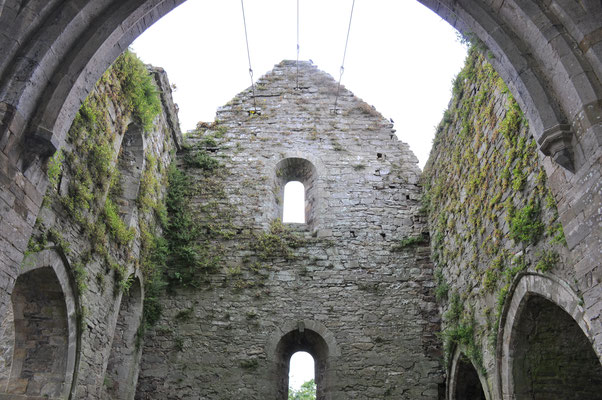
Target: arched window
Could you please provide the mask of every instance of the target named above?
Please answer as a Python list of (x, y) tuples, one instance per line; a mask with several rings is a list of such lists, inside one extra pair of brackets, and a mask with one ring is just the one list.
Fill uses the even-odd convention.
[(315, 375), (315, 362), (313, 357), (308, 353), (304, 351), (298, 351), (291, 356), (289, 364), (289, 398), (298, 399), (308, 398), (308, 395), (313, 395), (314, 398), (316, 392)]
[(278, 393), (277, 400), (287, 400), (289, 389), (289, 372), (292, 364), (291, 360), (293, 355), (303, 352), (309, 353), (310, 357), (314, 359), (314, 372), (316, 388), (316, 399), (321, 400), (326, 399), (331, 383), (329, 380), (329, 349), (328, 345), (322, 336), (316, 332), (301, 325), (298, 329), (285, 334), (280, 340), (276, 349), (277, 378), (278, 386)]
[(283, 211), (282, 222), (287, 223), (305, 223), (305, 187), (300, 181), (290, 181), (284, 186), (283, 203)]
[(121, 147), (117, 164), (120, 175), (119, 186), (113, 189), (116, 192), (115, 195), (118, 205), (120, 214), (127, 226), (130, 226), (135, 219), (136, 204), (143, 168), (144, 170), (144, 149), (143, 128), (137, 123), (131, 123), (128, 127), (122, 140)]
[(520, 315), (513, 326), (514, 338), (510, 344), (512, 351), (512, 375), (514, 383), (514, 395), (518, 399), (537, 398), (552, 400), (569, 399), (602, 399), (602, 367), (591, 344), (573, 317), (554, 303), (539, 295), (531, 295), (522, 301)]
[[(281, 218), (284, 222), (292, 222), (305, 223), (310, 225), (314, 222), (315, 212), (316, 188), (316, 170), (312, 163), (307, 160), (300, 158), (286, 158), (279, 162), (276, 167), (275, 181), (276, 209), (279, 211), (277, 217)], [(297, 217), (290, 217), (295, 219), (289, 219), (289, 208), (292, 210)], [(302, 195), (298, 194), (301, 190)], [(300, 200), (301, 195), (304, 199)], [(284, 214), (286, 209), (287, 215)]]

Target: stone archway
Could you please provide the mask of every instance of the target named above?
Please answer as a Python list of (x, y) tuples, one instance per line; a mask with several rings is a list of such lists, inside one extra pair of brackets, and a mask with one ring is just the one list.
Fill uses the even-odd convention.
[(460, 349), (456, 349), (451, 364), (448, 381), (448, 392), (447, 399), (452, 400), (489, 400), (490, 396), (488, 391), (484, 390), (487, 386), (487, 380), (479, 373), (470, 360), (464, 354)]
[(272, 363), (272, 370), (270, 374), (270, 384), (276, 385), (276, 400), (286, 400), (288, 392), (288, 379), (290, 359), (293, 354), (299, 351), (308, 352), (315, 360), (315, 380), (317, 388), (316, 399), (321, 400), (331, 400), (336, 399), (336, 377), (334, 366), (340, 353), (333, 335), (321, 323), (311, 320), (296, 321), (290, 321), (273, 334), (266, 347), (266, 352)]
[[(598, 268), (600, 231), (596, 223), (600, 202), (597, 192), (601, 167), (602, 137), (602, 6), (598, 0), (517, 1), (418, 0), (461, 31), (475, 33), (492, 52), (492, 62), (527, 115), (542, 152), (556, 161), (546, 163), (551, 188), (557, 199), (560, 216), (575, 263), (576, 279), (584, 279), (584, 299), (586, 308), (598, 307), (600, 282), (583, 278)], [(47, 184), (43, 165), (48, 156), (61, 146), (65, 135), (82, 101), (111, 62), (144, 30), (185, 0), (149, 0), (39, 1), (5, 0), (0, 2), (0, 53), (4, 55), (0, 62), (0, 247), (0, 280), (10, 287), (16, 278)], [(0, 293), (0, 313), (4, 314), (10, 306), (9, 292), (4, 289)], [(587, 337), (599, 338), (602, 328), (598, 321), (588, 327), (593, 333)], [(602, 343), (595, 339), (597, 349), (602, 349)]]
[[(567, 0), (557, 1), (547, 6), (530, 1), (507, 1), (500, 4), (494, 1), (419, 0), (461, 32), (472, 32), (486, 44), (492, 53), (492, 62), (527, 114), (542, 149), (567, 169), (573, 169), (576, 155), (578, 167), (582, 162), (580, 153), (575, 154), (572, 133), (597, 123), (587, 116), (600, 111), (602, 60), (599, 35), (602, 6), (594, 0), (583, 1), (577, 6)], [(6, 0), (3, 6), (0, 23), (8, 27), (16, 26), (12, 37), (6, 37), (0, 43), (6, 58), (0, 65), (4, 78), (0, 86), (0, 92), (5, 108), (2, 119), (15, 136), (21, 137), (24, 133), (30, 146), (43, 156), (59, 147), (80, 103), (109, 64), (145, 29), (185, 0), (100, 0), (82, 6), (74, 0), (67, 5), (56, 0), (43, 5), (23, 5), (17, 0)], [(22, 167), (28, 166), (33, 159), (21, 159)], [(578, 118), (581, 126), (570, 126)]]
[(62, 259), (54, 250), (45, 250), (28, 257), (25, 261), (22, 273), (17, 278), (11, 296), (12, 309), (13, 329), (2, 332), (11, 336), (14, 344), (11, 350), (10, 373), (5, 385), (0, 391), (15, 396), (54, 398), (67, 398), (71, 390), (76, 361), (77, 335), (76, 301), (68, 274)]
[(514, 285), (511, 301), (506, 305), (498, 351), (500, 351), (500, 376), (502, 395), (504, 399), (527, 399), (534, 398), (559, 399), (602, 398), (602, 366), (600, 362), (600, 355), (592, 345), (591, 320), (580, 304), (580, 300), (568, 285), (550, 278), (531, 274), (522, 276)]
[[(602, 95), (602, 7), (598, 0), (557, 0), (550, 2), (481, 0), (477, 2), (465, 0), (418, 0), (460, 31), (474, 33), (491, 50), (492, 62), (525, 112), (542, 151), (558, 163), (548, 165), (551, 187), (559, 202), (559, 210), (570, 248), (580, 247), (581, 270), (595, 268), (594, 254), (600, 233), (591, 225), (577, 223), (578, 212), (564, 212), (573, 206), (584, 207), (582, 199), (595, 195), (597, 174), (600, 170)], [(16, 253), (0, 270), (14, 270), (21, 260), (35, 218), (27, 218), (27, 213), (37, 215), (48, 182), (42, 169), (45, 161), (60, 146), (79, 106), (103, 72), (130, 43), (148, 27), (185, 0), (97, 0), (83, 3), (77, 0), (36, 2), (16, 0), (5, 0), (0, 3), (0, 26), (4, 27), (0, 40), (0, 51), (4, 56), (0, 63), (0, 141), (3, 190), (19, 193), (16, 202), (0, 199), (9, 211), (16, 207), (28, 211), (17, 218), (10, 217), (12, 227), (24, 236), (25, 240), (5, 234), (0, 238), (0, 248), (15, 247)], [(597, 207), (589, 207), (585, 218), (595, 218)], [(0, 308), (7, 304), (5, 295), (0, 301)], [(10, 218), (3, 210), (2, 218)], [(578, 193), (567, 197), (563, 193)]]

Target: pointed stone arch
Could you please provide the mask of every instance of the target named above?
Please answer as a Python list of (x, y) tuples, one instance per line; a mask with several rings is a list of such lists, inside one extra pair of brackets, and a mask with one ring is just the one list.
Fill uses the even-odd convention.
[(14, 324), (12, 358), (10, 365), (10, 376), (5, 386), (1, 390), (12, 395), (52, 398), (65, 398), (69, 396), (74, 377), (78, 346), (77, 299), (73, 290), (72, 279), (67, 270), (65, 260), (54, 250), (43, 250), (24, 259), (23, 267), (15, 282), (11, 296), (13, 322)]
[[(571, 398), (568, 393), (573, 393), (580, 398), (597, 398), (602, 392), (602, 371), (600, 345), (592, 333), (592, 320), (582, 305), (582, 301), (569, 285), (553, 277), (534, 274), (525, 274), (515, 280), (504, 307), (499, 336), (498, 347), (500, 398), (509, 399), (526, 399), (526, 393), (537, 393), (551, 399)], [(545, 369), (552, 365), (557, 365), (559, 370)], [(591, 392), (581, 391), (581, 387), (592, 388)]]
[[(572, 169), (575, 146), (573, 134), (580, 129), (574, 123), (586, 123), (586, 130), (596, 121), (584, 117), (593, 106), (599, 111), (602, 92), (600, 80), (602, 50), (599, 39), (602, 15), (599, 4), (593, 0), (570, 4), (565, 0), (550, 4), (531, 1), (497, 1), (418, 0), (461, 32), (472, 32), (484, 42), (493, 56), (492, 61), (528, 116), (542, 149), (567, 168)], [(8, 0), (0, 22), (8, 27), (29, 22), (27, 29), (15, 30), (15, 38), (2, 39), (0, 45), (8, 56), (0, 66), (0, 72), (6, 77), (0, 86), (0, 92), (9, 106), (6, 113), (11, 121), (8, 125), (21, 132), (12, 132), (20, 137), (28, 124), (28, 142), (40, 154), (49, 154), (59, 147), (80, 103), (109, 64), (144, 30), (185, 0), (164, 0), (128, 1), (102, 0), (83, 6), (75, 1), (69, 2), (70, 7), (54, 2), (39, 10), (22, 9), (14, 0)], [(26, 38), (45, 38), (39, 44)], [(44, 24), (45, 20), (54, 18), (53, 24)], [(82, 20), (90, 21), (86, 24), (77, 23)]]
[(462, 352), (460, 348), (456, 348), (451, 364), (449, 372), (447, 400), (491, 400), (491, 396), (488, 389), (487, 379), (473, 364), (467, 356)]
[(113, 399), (134, 399), (135, 392), (139, 369), (139, 364), (141, 356), (141, 345), (139, 336), (139, 330), (142, 319), (144, 293), (141, 274), (135, 273), (128, 278), (131, 284), (128, 290), (122, 293), (120, 301), (111, 348), (104, 379), (105, 391), (102, 398)]

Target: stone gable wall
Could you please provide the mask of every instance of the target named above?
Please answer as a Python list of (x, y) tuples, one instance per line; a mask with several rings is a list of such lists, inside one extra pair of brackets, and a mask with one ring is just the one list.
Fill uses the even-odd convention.
[[(296, 63), (284, 61), (256, 83), (256, 111), (248, 89), (219, 110), (214, 124), (202, 124), (190, 135), (177, 159), (178, 167), (188, 178), (190, 213), (197, 222), (196, 248), (199, 255), (219, 255), (213, 262), (199, 262), (197, 270), (170, 270), (172, 288), (162, 301), (164, 313), (145, 341), (137, 398), (276, 399), (287, 394), (278, 391), (289, 360), (278, 351), (293, 351), (284, 336), (298, 334), (300, 346), (313, 353), (318, 366), (318, 394), (326, 399), (374, 398), (435, 399), (443, 378), (440, 367), (440, 349), (435, 334), (439, 322), (432, 292), (432, 269), (423, 235), (426, 225), (420, 210), (419, 170), (412, 152), (393, 135), (391, 124), (369, 106), (342, 88), (336, 115), (332, 110), (337, 89), (335, 80), (308, 63), (300, 63), (300, 89), (296, 89)], [(289, 179), (311, 174), (312, 220), (307, 224), (280, 224), (281, 186)], [(400, 246), (401, 239), (412, 237), (417, 244)]]

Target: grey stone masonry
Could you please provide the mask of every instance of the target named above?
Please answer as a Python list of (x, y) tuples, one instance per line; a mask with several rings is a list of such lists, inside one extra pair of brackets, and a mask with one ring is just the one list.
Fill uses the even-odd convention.
[[(144, 201), (163, 205), (166, 189), (167, 171), (181, 140), (176, 108), (171, 97), (171, 89), (164, 70), (152, 67), (147, 73), (160, 94), (159, 110), (150, 129), (144, 131), (125, 98), (120, 95), (124, 71), (110, 70), (99, 82), (82, 109), (82, 113), (95, 113), (98, 122), (92, 129), (77, 131), (83, 117), (79, 115), (70, 132), (70, 140), (63, 147), (56, 177), (52, 180), (36, 222), (26, 255), (17, 272), (17, 279), (1, 299), (9, 304), (0, 324), (0, 383), (0, 399), (24, 398), (133, 399), (141, 350), (138, 332), (142, 318), (142, 301), (144, 297), (144, 273), (141, 252), (147, 235), (160, 235), (153, 210), (144, 210)], [(122, 195), (114, 195), (117, 212), (128, 209), (117, 216), (131, 237), (126, 244), (118, 245), (108, 231), (105, 199), (110, 195), (109, 185), (88, 181), (80, 182), (82, 176), (96, 162), (101, 163), (106, 173), (97, 180), (107, 179), (108, 173), (121, 178)], [(84, 158), (83, 147), (74, 146), (73, 131), (83, 136), (82, 142), (96, 144), (106, 139), (108, 154), (95, 153), (96, 157)], [(95, 200), (91, 206), (71, 205), (77, 191), (94, 191)], [(49, 266), (54, 266), (62, 285), (50, 285), (55, 279)], [(147, 193), (143, 199), (140, 187), (145, 184)], [(37, 281), (50, 282), (44, 286)], [(27, 271), (32, 268), (38, 275)]]
[[(299, 64), (299, 88), (296, 84), (296, 62), (283, 61), (256, 83), (256, 109), (250, 87), (218, 110), (215, 124), (200, 124), (196, 132), (190, 134), (177, 163), (191, 180), (194, 193), (190, 202), (197, 219), (209, 232), (198, 240), (216, 251), (219, 258), (216, 269), (203, 275), (200, 284), (173, 287), (163, 299), (163, 317), (146, 338), (136, 399), (285, 399), (289, 356), (297, 350), (307, 350), (315, 357), (319, 399), (437, 399), (442, 378), (441, 354), (435, 333), (440, 322), (432, 293), (432, 269), (425, 232), (425, 219), (420, 213), (417, 159), (405, 144), (396, 139), (390, 121), (342, 87), (336, 113), (333, 109), (337, 87), (335, 80), (306, 61)], [(287, 181), (302, 181), (306, 192), (306, 224), (279, 224), (282, 187)], [(222, 166), (210, 172), (199, 162), (200, 154), (216, 158)], [(401, 238), (416, 238), (416, 246), (398, 246)], [(282, 242), (290, 247), (273, 251)]]

